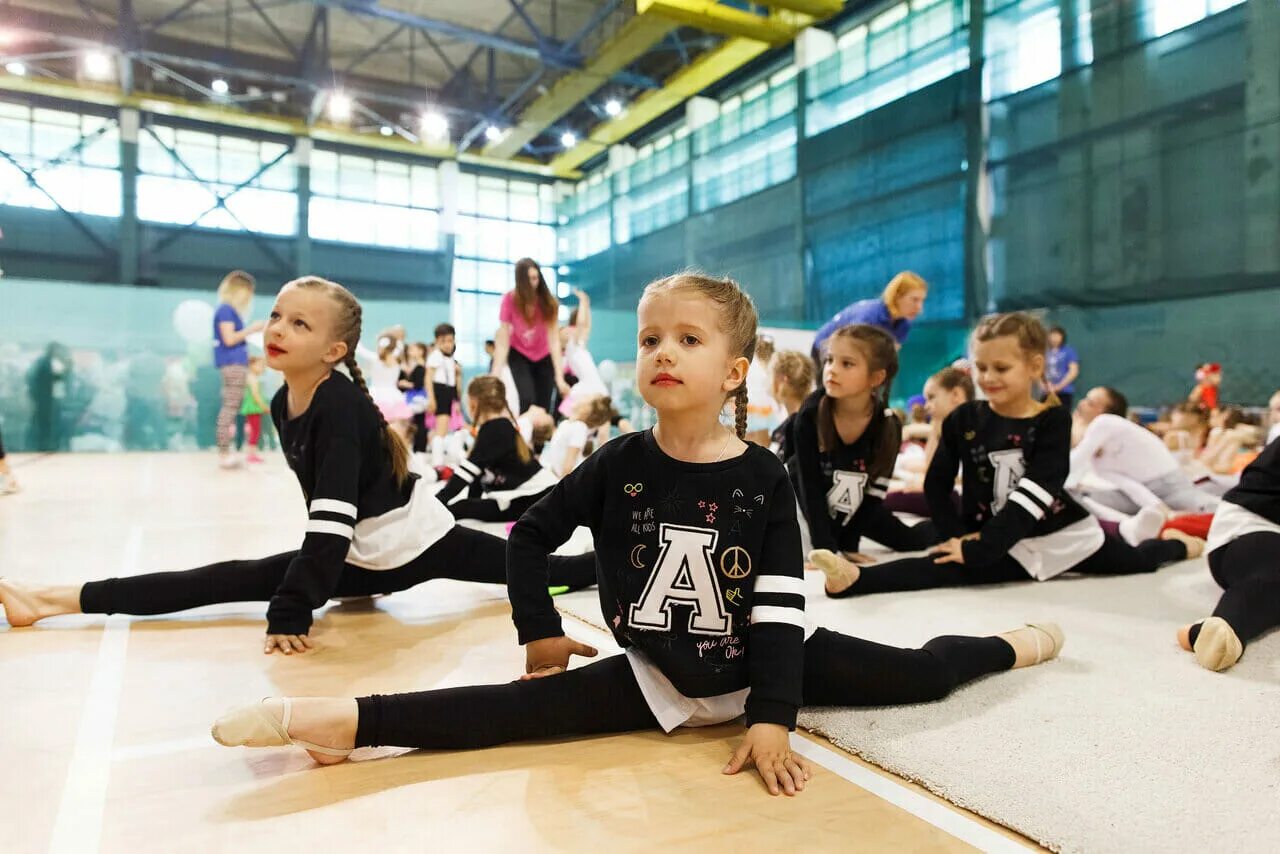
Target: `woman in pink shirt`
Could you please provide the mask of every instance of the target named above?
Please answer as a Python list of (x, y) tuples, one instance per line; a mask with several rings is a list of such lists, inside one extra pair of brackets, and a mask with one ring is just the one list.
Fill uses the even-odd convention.
[(558, 388), (561, 395), (566, 397), (570, 389), (564, 378), (563, 363), (558, 333), (558, 302), (550, 290), (537, 263), (529, 258), (522, 258), (515, 265), (515, 289), (503, 295), (500, 310), (500, 326), (495, 337), (495, 352), (491, 373), (500, 377), (504, 367), (509, 367), (519, 398), (519, 412), (525, 412), (533, 404), (552, 412), (554, 391)]

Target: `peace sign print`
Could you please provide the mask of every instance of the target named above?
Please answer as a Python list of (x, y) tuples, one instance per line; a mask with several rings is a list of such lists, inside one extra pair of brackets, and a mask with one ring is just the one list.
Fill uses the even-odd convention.
[(719, 563), (722, 573), (728, 578), (735, 580), (745, 578), (750, 574), (752, 565), (750, 555), (742, 546), (733, 546), (728, 548), (721, 554)]

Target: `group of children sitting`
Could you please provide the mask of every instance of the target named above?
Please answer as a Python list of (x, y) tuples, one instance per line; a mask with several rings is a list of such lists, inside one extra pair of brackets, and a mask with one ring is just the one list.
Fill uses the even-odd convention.
[[(1058, 655), (1066, 637), (1057, 624), (1038, 623), (986, 637), (939, 636), (915, 650), (890, 647), (818, 627), (805, 615), (804, 568), (822, 571), (829, 597), (1057, 578), (1068, 571), (1099, 576), (1145, 573), (1207, 551), (1213, 579), (1225, 590), (1211, 616), (1177, 630), (1177, 641), (1204, 668), (1223, 671), (1240, 659), (1247, 642), (1280, 625), (1280, 439), (1273, 440), (1222, 495), (1189, 477), (1162, 442), (1124, 417), (1128, 405), (1115, 389), (1095, 388), (1079, 403), (1073, 453), (1073, 415), (1049, 392), (1042, 401), (1047, 335), (1039, 321), (1023, 312), (989, 316), (973, 330), (971, 371), (942, 371), (925, 388), (931, 419), (922, 450), (903, 455), (903, 420), (886, 405), (899, 366), (896, 340), (878, 327), (858, 323), (835, 330), (823, 348), (818, 389), (809, 357), (783, 352), (762, 364), (788, 417), (771, 432), (773, 453), (744, 441), (751, 423), (750, 370), (758, 346), (756, 309), (735, 281), (686, 272), (649, 283), (637, 307), (637, 391), (658, 417), (654, 428), (608, 441), (580, 463), (551, 436), (540, 463), (496, 376), (473, 379), (464, 398), (476, 435), (442, 487), (410, 468), (409, 453), (356, 362), (362, 310), (353, 295), (339, 284), (308, 276), (282, 287), (266, 330), (268, 361), (286, 380), (270, 407), (309, 513), (300, 549), (268, 557), (68, 585), (38, 585), (0, 578), (0, 602), (12, 627), (66, 614), (165, 614), (222, 602), (267, 601), (265, 652), (299, 656), (314, 648), (313, 612), (332, 598), (395, 593), (436, 578), (507, 584), (526, 674), (512, 683), (361, 697), (274, 698), (234, 710), (213, 724), (213, 738), (226, 746), (302, 746), (322, 765), (344, 761), (356, 747), (474, 748), (526, 739), (716, 724), (745, 716), (748, 729), (724, 774), (753, 761), (771, 794), (800, 792), (811, 774), (787, 740), (800, 706), (892, 705), (936, 700), (977, 677), (1041, 663)], [(623, 653), (569, 671), (570, 656), (595, 656), (597, 651), (564, 635), (551, 591), (598, 585), (601, 613)], [(1164, 523), (1150, 532), (1128, 522), (1151, 508), (1214, 510), (1206, 540)], [(580, 435), (608, 424), (606, 403), (575, 401), (561, 429)], [(916, 458), (917, 522), (893, 513), (894, 494), (910, 496), (903, 456)], [(455, 524), (462, 514), (491, 521), (518, 519), (507, 540)], [(590, 530), (594, 552), (570, 557), (553, 554), (580, 526)], [(864, 540), (913, 555), (884, 560), (861, 551)], [(1106, 506), (1124, 518), (1108, 530), (1089, 508)]]

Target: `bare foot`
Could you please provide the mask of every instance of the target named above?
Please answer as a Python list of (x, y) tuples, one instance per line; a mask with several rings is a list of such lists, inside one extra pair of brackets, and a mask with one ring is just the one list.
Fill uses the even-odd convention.
[(1190, 652), (1194, 651), (1190, 640), (1190, 631), (1193, 624), (1189, 624), (1178, 629), (1176, 637), (1179, 645), (1184, 651)]
[[(320, 746), (338, 750), (352, 750), (354, 746), (358, 716), (357, 705), (354, 700), (333, 698), (295, 698), (292, 702), (292, 712), (287, 731), (291, 737)], [(317, 764), (328, 765), (340, 763), (348, 758), (344, 755), (332, 755), (310, 750), (305, 750)], [(283, 699), (272, 698), (264, 702), (267, 709), (280, 720), (283, 714)]]
[(1037, 624), (1032, 624), (997, 635), (1015, 649), (1015, 669), (1034, 665), (1056, 658), (1065, 643), (1065, 639), (1061, 630), (1055, 623), (1046, 622)]
[(858, 581), (860, 574), (860, 569), (858, 565), (837, 554), (825, 549), (817, 549), (809, 552), (809, 561), (825, 575), (825, 591), (830, 595), (837, 595), (845, 591)]
[(1206, 544), (1205, 540), (1173, 528), (1165, 529), (1160, 535), (1160, 538), (1166, 540), (1176, 540), (1181, 542), (1185, 545), (1187, 553), (1187, 559), (1194, 559), (1199, 557), (1203, 554)]
[(69, 612), (60, 608), (45, 595), (46, 588), (27, 587), (9, 579), (0, 579), (0, 603), (3, 607), (9, 625), (15, 627), (27, 627), (43, 618)]

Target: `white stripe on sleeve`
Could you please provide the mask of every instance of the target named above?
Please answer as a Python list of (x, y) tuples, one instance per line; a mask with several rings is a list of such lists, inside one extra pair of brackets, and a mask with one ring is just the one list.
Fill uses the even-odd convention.
[(339, 514), (355, 519), (357, 515), (357, 509), (356, 505), (343, 501), (332, 499), (323, 499), (320, 498), (312, 500), (308, 513), (329, 512)]
[(1030, 495), (1038, 500), (1047, 507), (1053, 504), (1054, 500), (1051, 494), (1033, 481), (1028, 478), (1024, 477), (1019, 480), (1016, 488), (1025, 490)]
[(307, 533), (314, 533), (329, 534), (339, 536), (349, 540), (353, 538), (353, 527), (342, 523), (324, 520), (310, 520), (305, 529)]
[(769, 622), (792, 625), (804, 630), (806, 625), (804, 610), (796, 608), (760, 605), (752, 608), (751, 619), (752, 624)]
[(804, 580), (799, 578), (775, 575), (762, 575), (757, 578), (753, 593), (768, 593), (804, 595)]
[(1045, 511), (1032, 500), (1019, 492), (1015, 491), (1009, 495), (1009, 500), (1016, 503), (1032, 515), (1037, 520), (1043, 519), (1045, 515)]

